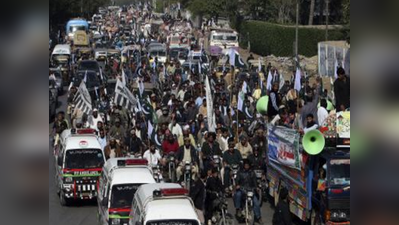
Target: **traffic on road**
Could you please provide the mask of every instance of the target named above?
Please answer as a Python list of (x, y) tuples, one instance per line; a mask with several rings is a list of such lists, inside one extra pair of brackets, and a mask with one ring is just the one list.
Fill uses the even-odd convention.
[(293, 69), (293, 74), (286, 77), (275, 67), (261, 58), (255, 59), (252, 55), (245, 60), (240, 53), (239, 34), (227, 24), (221, 24), (209, 17), (200, 27), (196, 26), (183, 9), (176, 7), (175, 13), (155, 13), (150, 3), (135, 3), (130, 5), (102, 7), (90, 18), (71, 18), (49, 46), (50, 165), (50, 224), (153, 225), (198, 225), (271, 224), (275, 225), (302, 224), (350, 224), (350, 131), (349, 78), (342, 67), (336, 69), (337, 76), (333, 84), (334, 99), (324, 88), (321, 76), (307, 77), (300, 67)]

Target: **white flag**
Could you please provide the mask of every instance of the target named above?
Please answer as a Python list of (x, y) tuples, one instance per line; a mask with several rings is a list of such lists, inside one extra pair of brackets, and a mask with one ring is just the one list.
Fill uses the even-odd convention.
[(279, 79), (280, 81), (279, 86), (279, 90), (281, 90), (285, 83), (284, 77), (283, 76), (281, 72), (280, 75)]
[(92, 109), (92, 103), (90, 94), (86, 87), (85, 83), (82, 81), (79, 87), (76, 95), (74, 99), (74, 102), (76, 106), (76, 108), (78, 108), (87, 114), (90, 114)]
[(273, 76), (272, 74), (270, 69), (267, 77), (267, 84), (266, 89), (270, 91), (272, 88), (272, 82)]
[(122, 83), (125, 87), (126, 85), (126, 77), (123, 67), (122, 69)]
[(233, 48), (230, 48), (229, 53), (229, 62), (231, 66), (235, 66), (235, 62), (236, 52)]
[(334, 78), (337, 79), (338, 75), (337, 74), (338, 66), (338, 62), (339, 61), (335, 60), (334, 69)]
[(243, 109), (245, 95), (247, 92), (247, 83), (244, 81), (242, 88), (243, 89), (239, 92), (238, 97), (237, 109), (240, 111), (244, 110)]
[(298, 91), (299, 93), (301, 89), (301, 72), (299, 68), (297, 68), (295, 76), (295, 80), (294, 89)]
[(148, 133), (147, 133), (149, 138), (151, 139), (151, 135), (152, 135), (154, 129), (152, 124), (151, 123), (149, 119), (148, 124)]
[(216, 126), (216, 124), (214, 124), (214, 120), (215, 121), (213, 117), (214, 116), (213, 109), (213, 102), (210, 85), (208, 76), (206, 76), (205, 85), (207, 109), (207, 114), (208, 128), (210, 132), (215, 132)]

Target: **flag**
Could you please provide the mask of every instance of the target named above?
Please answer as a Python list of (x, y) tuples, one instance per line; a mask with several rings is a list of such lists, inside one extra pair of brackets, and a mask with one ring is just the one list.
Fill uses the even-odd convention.
[(280, 72), (279, 80), (280, 80), (279, 86), (279, 90), (281, 90), (285, 83), (285, 81), (283, 76)]
[(237, 67), (240, 68), (244, 68), (245, 66), (245, 64), (238, 52), (232, 48), (230, 48), (229, 52), (225, 54), (229, 57), (229, 62), (231, 66)]
[(272, 88), (272, 81), (273, 77), (271, 72), (270, 69), (267, 77), (267, 84), (266, 89), (270, 91)]
[(335, 60), (334, 69), (334, 78), (337, 79), (338, 77), (337, 73), (338, 67), (338, 62), (339, 61)]
[(122, 67), (122, 83), (125, 87), (126, 85), (126, 75), (124, 70)]
[(153, 143), (158, 147), (156, 148), (161, 148), (162, 144), (162, 142), (159, 137), (151, 122), (149, 121), (148, 120), (148, 125), (147, 132), (148, 136)]
[(148, 127), (147, 131), (149, 133), (147, 133), (149, 138), (151, 139), (151, 136), (154, 131), (154, 128), (152, 124), (151, 125), (151, 121), (148, 121)]
[(237, 109), (240, 111), (243, 111), (244, 101), (245, 95), (247, 92), (247, 84), (245, 80), (242, 86), (242, 90), (239, 92), (238, 97)]
[(87, 70), (85, 72), (84, 79), (83, 80), (85, 84), (87, 81)]
[(207, 109), (207, 114), (208, 128), (210, 132), (215, 132), (216, 126), (217, 125), (213, 122), (215, 121), (213, 117), (214, 117), (213, 106), (213, 100), (210, 85), (208, 76), (206, 76), (205, 85)]
[(86, 87), (85, 83), (86, 82), (82, 81), (79, 87), (75, 97), (73, 101), (75, 105), (75, 107), (80, 109), (81, 110), (85, 113), (89, 115), (91, 113), (92, 107), (92, 103), (90, 94)]
[(298, 91), (299, 93), (301, 89), (301, 73), (300, 68), (297, 68), (295, 76), (295, 80), (294, 89)]
[(122, 80), (121, 82), (118, 78), (117, 81), (115, 89), (115, 94), (114, 103), (123, 107), (124, 107), (132, 112), (133, 112), (137, 104), (137, 100), (126, 86), (122, 84)]
[(201, 74), (202, 74), (201, 64), (202, 63), (198, 62), (198, 73)]
[(142, 80), (140, 79), (137, 80), (138, 84), (138, 85), (140, 97), (143, 97), (144, 89), (144, 84)]

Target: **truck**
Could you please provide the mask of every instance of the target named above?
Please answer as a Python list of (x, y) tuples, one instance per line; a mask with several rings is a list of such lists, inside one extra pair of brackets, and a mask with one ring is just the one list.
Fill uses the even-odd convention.
[[(313, 225), (320, 224), (337, 225), (350, 224), (350, 137), (346, 136), (351, 125), (342, 121), (346, 119), (350, 118), (347, 112), (343, 113), (339, 113), (329, 119), (329, 123), (319, 127), (324, 136), (326, 144), (321, 153), (314, 155), (308, 154), (299, 141), (299, 139), (290, 143), (297, 142), (298, 146), (297, 153), (295, 153), (295, 148), (291, 148), (285, 144), (291, 142), (283, 137), (288, 128), (274, 127), (268, 126), (268, 137), (267, 166), (266, 177), (269, 188), (268, 192), (271, 198), (271, 202), (277, 205), (279, 200), (279, 193), (282, 188), (286, 188), (289, 192), (289, 196), (288, 200), (291, 213), (303, 221), (308, 222)], [(284, 160), (276, 160), (276, 158), (284, 159), (289, 162), (287, 159), (291, 159), (291, 162), (297, 162), (298, 167), (292, 166), (296, 163), (285, 163)], [(277, 155), (273, 151), (277, 145)], [(332, 130), (334, 130), (335, 135), (331, 135)], [(346, 128), (342, 129), (343, 123)], [(344, 129), (346, 134), (342, 135)], [(336, 126), (331, 124), (336, 123)]]

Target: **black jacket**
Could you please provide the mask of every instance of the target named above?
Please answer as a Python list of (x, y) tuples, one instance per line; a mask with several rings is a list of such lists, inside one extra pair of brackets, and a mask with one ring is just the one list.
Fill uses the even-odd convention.
[[(199, 165), (199, 160), (197, 152), (195, 148), (191, 145), (190, 144), (190, 149), (192, 162), (196, 164), (197, 165)], [(180, 163), (184, 158), (184, 145), (180, 147), (179, 148), (176, 154), (176, 158)]]
[(205, 185), (202, 181), (201, 179), (197, 179), (192, 187), (191, 186), (190, 192), (190, 196), (194, 203), (196, 209), (203, 210), (204, 208), (205, 199), (206, 195), (205, 189)]
[(237, 186), (238, 184), (241, 188), (241, 189), (254, 191), (257, 187), (257, 180), (256, 175), (254, 171), (250, 169), (248, 170), (243, 170), (245, 169), (239, 171), (237, 178)]
[(216, 193), (220, 193), (224, 191), (222, 183), (220, 179), (219, 178), (209, 177), (206, 183), (207, 197), (207, 203), (208, 203), (212, 202), (216, 197), (217, 199)]

